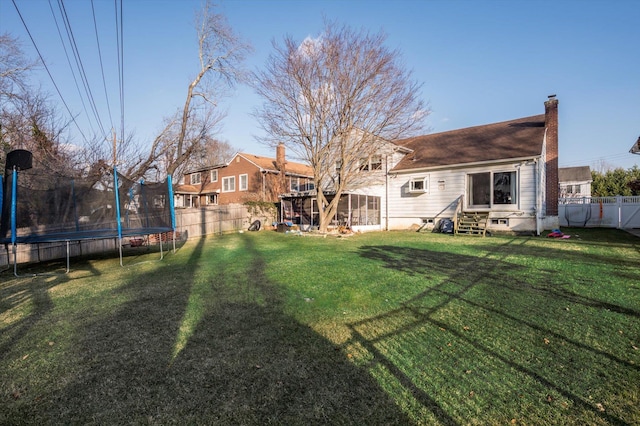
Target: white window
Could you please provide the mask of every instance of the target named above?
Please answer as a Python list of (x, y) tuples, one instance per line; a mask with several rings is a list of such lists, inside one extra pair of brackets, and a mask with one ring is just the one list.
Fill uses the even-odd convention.
[(196, 195), (187, 195), (186, 202), (186, 207), (198, 208), (199, 206), (198, 196)]
[(509, 172), (489, 172), (472, 174), (468, 175), (468, 182), (469, 186), (468, 195), (468, 200), (469, 206), (484, 207), (490, 207), (493, 205), (504, 205), (517, 204), (517, 176), (514, 170)]
[(427, 193), (429, 189), (429, 182), (428, 177), (421, 177), (419, 178), (412, 178), (410, 181), (409, 191), (413, 193)]
[(382, 170), (382, 156), (378, 155), (374, 156), (372, 156), (370, 170)]
[(369, 169), (369, 160), (366, 158), (362, 158), (360, 159), (360, 163), (359, 170), (362, 171), (368, 171)]
[(199, 173), (194, 173), (190, 175), (190, 182), (192, 185), (196, 185), (201, 183), (201, 173), (197, 172)]
[(217, 205), (218, 203), (217, 194), (209, 194), (207, 198), (207, 204), (210, 205)]
[(295, 192), (299, 191), (299, 178), (297, 177), (290, 177), (289, 179), (290, 183), (289, 186), (290, 192)]
[(232, 177), (223, 177), (222, 180), (222, 192), (234, 192), (235, 190), (235, 176), (230, 176)]
[(367, 171), (382, 170), (382, 157), (379, 155), (375, 155), (369, 158), (361, 158), (359, 168), (360, 171)]
[(218, 180), (218, 170), (211, 170), (210, 174), (210, 178), (211, 182), (217, 182)]
[(247, 191), (248, 189), (248, 175), (246, 174), (241, 174), (243, 175), (239, 175), (239, 190), (242, 191)]

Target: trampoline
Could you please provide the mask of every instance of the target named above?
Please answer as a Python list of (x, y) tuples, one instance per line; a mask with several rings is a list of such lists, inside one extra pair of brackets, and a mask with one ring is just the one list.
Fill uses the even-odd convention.
[[(69, 269), (69, 241), (117, 238), (121, 267), (123, 238), (170, 233), (175, 251), (175, 216), (171, 176), (167, 176), (163, 182), (153, 183), (129, 180), (115, 169), (102, 169), (74, 176), (69, 176), (33, 167), (31, 152), (23, 150), (14, 150), (7, 154), (4, 177), (0, 176), (0, 241), (8, 251), (9, 244), (13, 247), (13, 261), (14, 273), (17, 277), (17, 245), (61, 242), (66, 243), (67, 273)], [(160, 238), (160, 253), (163, 258), (162, 239)]]

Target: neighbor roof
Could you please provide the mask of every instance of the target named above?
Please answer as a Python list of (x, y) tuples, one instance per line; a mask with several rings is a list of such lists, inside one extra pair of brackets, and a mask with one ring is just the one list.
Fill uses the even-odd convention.
[[(245, 153), (239, 153), (240, 156), (253, 163), (261, 169), (271, 171), (277, 172), (276, 162), (275, 158), (266, 157)], [(285, 168), (286, 174), (291, 174), (305, 176), (313, 176), (313, 171), (311, 167), (304, 164), (288, 161), (286, 161), (286, 166)]]
[(638, 137), (638, 139), (635, 143), (630, 150), (630, 153), (636, 154), (640, 154), (640, 137)]
[(395, 171), (474, 163), (541, 156), (545, 129), (545, 114), (507, 121), (421, 136), (395, 141), (395, 144), (411, 149), (412, 153), (404, 157), (393, 169)]
[(559, 182), (579, 182), (592, 181), (591, 171), (589, 166), (581, 166), (577, 167), (573, 167), (559, 168), (558, 172)]

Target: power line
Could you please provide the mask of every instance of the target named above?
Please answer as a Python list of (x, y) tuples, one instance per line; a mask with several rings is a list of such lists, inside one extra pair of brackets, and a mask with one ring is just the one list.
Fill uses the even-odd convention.
[(124, 143), (125, 131), (125, 115), (124, 92), (124, 54), (123, 56), (124, 49), (123, 42), (124, 44), (123, 23), (123, 2), (120, 0), (120, 12), (118, 15), (118, 0), (114, 0), (116, 16), (116, 31), (118, 55), (118, 66), (119, 88), (121, 115), (121, 142)]
[(108, 113), (111, 126), (113, 129), (113, 122), (109, 99), (104, 71), (104, 67), (102, 59), (102, 55), (100, 45), (96, 18), (95, 13), (94, 2), (95, 1), (91, 0), (91, 4), (93, 20), (95, 33), (96, 41), (97, 46), (103, 85)]
[[(61, 33), (59, 24), (52, 6), (51, 4), (51, 0), (49, 0), (49, 4), (51, 13), (59, 36), (61, 44), (63, 48), (72, 77), (81, 102), (83, 110), (88, 119), (89, 115), (87, 111), (87, 108), (78, 83), (78, 79), (75, 72), (70, 59), (67, 48)], [(92, 132), (95, 133), (91, 119), (87, 121)]]
[(15, 9), (40, 59), (46, 71), (49, 76), (56, 91), (61, 98), (62, 102), (69, 114), (72, 120), (78, 129), (86, 143), (87, 139), (82, 131), (64, 98), (49, 69), (29, 29), (15, 1), (16, 0), (12, 0)]
[(82, 62), (78, 48), (64, 4), (64, 0), (58, 0), (59, 7), (61, 12), (70, 43), (76, 62), (85, 90), (90, 106), (97, 123), (104, 137), (106, 138), (106, 134), (95, 103), (95, 99), (92, 93), (84, 66)]

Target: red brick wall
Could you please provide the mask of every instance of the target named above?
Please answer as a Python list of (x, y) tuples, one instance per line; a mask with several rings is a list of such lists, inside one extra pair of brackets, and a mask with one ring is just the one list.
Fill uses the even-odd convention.
[(559, 185), (558, 168), (558, 101), (553, 94), (545, 103), (545, 123), (547, 132), (546, 135), (546, 174), (546, 216), (558, 216), (558, 210)]

